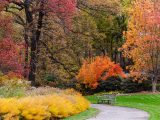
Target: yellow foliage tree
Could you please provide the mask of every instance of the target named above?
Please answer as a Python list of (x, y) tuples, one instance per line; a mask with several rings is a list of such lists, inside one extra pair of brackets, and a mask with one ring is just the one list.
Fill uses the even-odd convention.
[(152, 79), (152, 91), (155, 92), (156, 90), (156, 86), (158, 78), (160, 74), (160, 7), (159, 9), (160, 3), (155, 1), (149, 0), (136, 0), (133, 5), (132, 9), (131, 9), (129, 14), (130, 16), (128, 27), (128, 31), (123, 34), (126, 38), (126, 42), (123, 46), (122, 48), (125, 56), (132, 59), (134, 63), (135, 64), (129, 67), (131, 75), (135, 76), (135, 78), (144, 78), (148, 77)]

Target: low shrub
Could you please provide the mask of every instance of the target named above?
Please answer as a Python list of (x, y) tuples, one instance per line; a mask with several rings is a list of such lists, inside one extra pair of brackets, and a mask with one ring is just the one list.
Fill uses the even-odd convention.
[(56, 93), (56, 94), (61, 93), (62, 93), (62, 90), (60, 89), (47, 86), (45, 87), (41, 87), (35, 88), (37, 87), (31, 87), (26, 90), (25, 93), (26, 96), (31, 96), (44, 95), (50, 95)]
[(9, 85), (7, 84), (12, 85), (20, 85), (24, 86), (28, 85), (27, 86), (31, 84), (27, 81), (25, 80), (24, 80), (22, 76), (16, 73), (12, 72), (10, 72), (6, 74), (4, 74), (0, 72), (0, 88), (2, 86)]
[(121, 86), (122, 88), (121, 82), (122, 84), (122, 79), (119, 77), (111, 77), (106, 80), (100, 80), (98, 84), (97, 88), (93, 89), (83, 84), (80, 84), (80, 91), (85, 95), (91, 95), (97, 93), (104, 92), (104, 93), (112, 91), (112, 92), (117, 91), (115, 92), (119, 91), (118, 92), (120, 91), (121, 93)]
[[(97, 93), (102, 93), (100, 92), (108, 93), (110, 92), (114, 94), (114, 92), (121, 93), (133, 93), (147, 91), (151, 91), (152, 87), (151, 81), (148, 79), (149, 80), (145, 80), (141, 82), (136, 81), (132, 78), (121, 79), (120, 77), (110, 77), (112, 78), (108, 78), (108, 80), (104, 81), (99, 81), (99, 84), (96, 89), (92, 89), (81, 84), (80, 89), (81, 87), (80, 91), (85, 95), (91, 95)], [(157, 84), (157, 90), (160, 91), (160, 84)]]
[(1, 119), (8, 120), (14, 119), (15, 120), (23, 119), (32, 120), (43, 120), (56, 119), (65, 118), (72, 115), (77, 114), (89, 108), (90, 104), (87, 100), (78, 93), (75, 92), (74, 94), (70, 95), (66, 94), (72, 91), (69, 91), (71, 90), (56, 94), (46, 95), (33, 96), (18, 98), (1, 98), (0, 101), (0, 113)]
[(121, 90), (121, 86), (122, 80), (120, 77), (111, 77), (106, 80), (102, 80), (99, 82), (99, 86), (97, 87), (96, 91), (100, 92), (103, 91), (107, 92), (110, 91), (120, 91)]
[(8, 85), (0, 87), (0, 97), (2, 98), (15, 97), (20, 97), (25, 96), (25, 88), (21, 86), (13, 86)]
[(0, 77), (0, 97), (20, 97), (25, 95), (26, 88), (27, 89), (30, 85), (31, 84), (27, 81), (18, 77), (18, 76), (12, 73), (10, 73), (6, 75), (1, 74)]
[(142, 81), (144, 82), (133, 81), (133, 79), (132, 78), (128, 78), (128, 79), (123, 80), (121, 84), (121, 90), (125, 93), (132, 93), (146, 91), (150, 91), (151, 89), (151, 82), (148, 80)]
[(52, 120), (64, 118), (77, 114), (84, 111), (89, 108), (90, 104), (83, 96), (74, 90), (73, 89), (61, 90), (56, 88), (48, 87), (41, 87), (39, 88), (31, 87), (29, 82), (26, 81), (19, 76), (18, 76), (13, 73), (12, 73), (5, 75), (1, 74), (0, 77), (0, 120), (48, 120)]
[(160, 91), (160, 84), (158, 82), (157, 87), (157, 91)]

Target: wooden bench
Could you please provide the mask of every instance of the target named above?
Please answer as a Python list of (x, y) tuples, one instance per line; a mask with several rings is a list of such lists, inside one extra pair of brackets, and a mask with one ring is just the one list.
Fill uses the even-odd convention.
[(104, 94), (105, 95), (101, 95), (97, 96), (97, 101), (98, 99), (97, 103), (100, 104), (107, 104), (114, 105), (116, 101), (116, 95)]

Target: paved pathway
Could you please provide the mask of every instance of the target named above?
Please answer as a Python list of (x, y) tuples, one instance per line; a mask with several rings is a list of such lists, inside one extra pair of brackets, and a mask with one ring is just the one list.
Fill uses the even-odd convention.
[(112, 106), (96, 104), (92, 105), (93, 108), (96, 108), (100, 110), (100, 112), (96, 117), (88, 119), (89, 120), (148, 120), (149, 116), (149, 114), (148, 113), (137, 109), (131, 108), (122, 107)]

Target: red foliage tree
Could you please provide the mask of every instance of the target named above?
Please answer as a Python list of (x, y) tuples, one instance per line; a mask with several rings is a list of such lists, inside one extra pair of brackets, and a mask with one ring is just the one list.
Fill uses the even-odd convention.
[(18, 74), (21, 74), (22, 76), (23, 72), (23, 67), (22, 52), (23, 45), (19, 45), (15, 43), (12, 39), (8, 38), (4, 38), (6, 39), (0, 40), (0, 70), (4, 72), (5, 73), (12, 71)]
[(85, 60), (77, 76), (77, 79), (81, 81), (85, 84), (91, 87), (96, 88), (98, 84), (98, 81), (101, 80), (108, 80), (106, 79), (113, 76), (117, 76), (120, 75), (122, 77), (126, 77), (121, 67), (117, 64), (116, 64), (113, 62), (107, 57), (101, 57), (99, 56), (91, 60)]
[(61, 24), (65, 27), (63, 28), (71, 29), (71, 26), (72, 18), (76, 10), (76, 0), (49, 0), (49, 4), (48, 7), (51, 11), (51, 14), (55, 16), (60, 20), (60, 24)]
[[(24, 27), (26, 33), (25, 34), (26, 49), (26, 53), (25, 57), (26, 63), (25, 68), (29, 67), (28, 66), (28, 60), (30, 57), (29, 74), (29, 80), (32, 81), (33, 85), (34, 85), (36, 77), (36, 74), (38, 59), (37, 59), (39, 48), (42, 30), (44, 26), (45, 21), (47, 17), (52, 18), (54, 22), (55, 20), (55, 18), (61, 20), (56, 23), (59, 23), (63, 25), (68, 27), (68, 26), (71, 21), (72, 16), (76, 6), (76, 1), (72, 0), (2, 0), (4, 1), (0, 1), (4, 4), (0, 4), (0, 10), (3, 10), (3, 7), (7, 5), (8, 9), (7, 10), (5, 9), (8, 13), (11, 10), (16, 9), (16, 10), (11, 12), (15, 17), (18, 15), (18, 19), (20, 19), (20, 21), (24, 21), (22, 23)], [(18, 11), (22, 12), (23, 10), (24, 12), (24, 14), (17, 15)], [(31, 52), (29, 55), (29, 48), (27, 47), (30, 47)], [(55, 16), (56, 17), (51, 17), (51, 15)], [(10, 9), (8, 8), (13, 7)], [(32, 34), (27, 34), (30, 33)], [(25, 15), (25, 19), (24, 17)]]
[(56, 16), (58, 13), (58, 16), (67, 20), (68, 19), (72, 16), (76, 9), (76, 1), (74, 0), (64, 0), (66, 1), (62, 0), (49, 0), (49, 6), (52, 11), (50, 12), (53, 12)]

